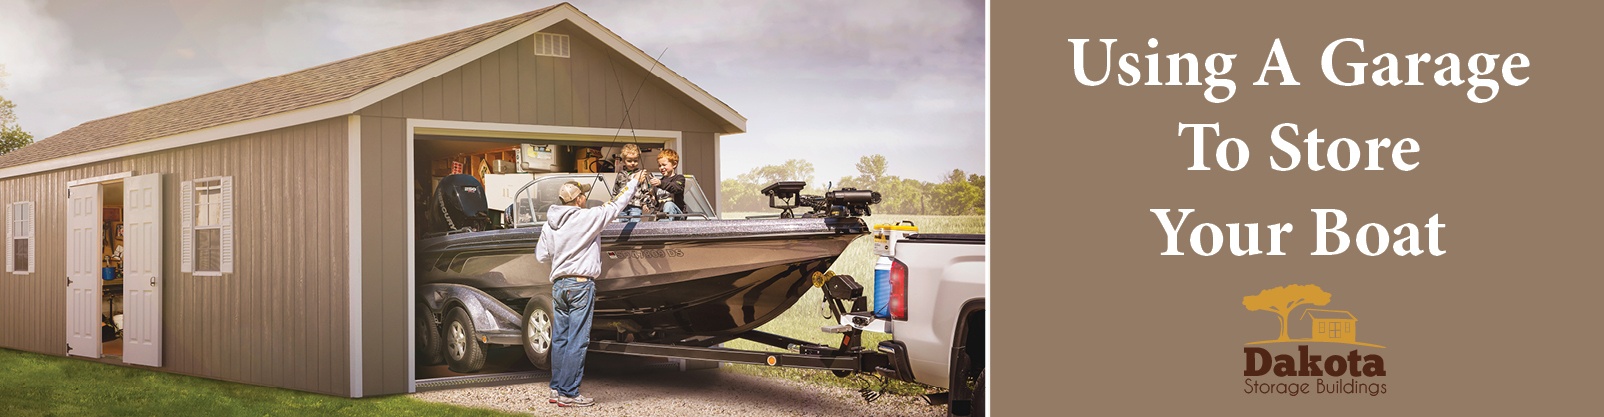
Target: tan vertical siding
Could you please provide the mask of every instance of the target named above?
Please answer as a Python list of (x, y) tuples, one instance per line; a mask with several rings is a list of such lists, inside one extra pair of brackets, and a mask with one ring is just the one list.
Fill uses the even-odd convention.
[(364, 224), (362, 237), (364, 278), (362, 282), (363, 312), (363, 395), (381, 395), (407, 392), (409, 362), (408, 348), (412, 343), (408, 337), (411, 301), (408, 297), (406, 239), (411, 225), (407, 222), (405, 209), (410, 205), (410, 196), (403, 192), (411, 182), (405, 171), (405, 118), (363, 117), (361, 121), (362, 179), (361, 189)]
[(519, 42), (515, 42), (510, 50), (518, 58), (515, 72), (518, 82), (518, 95), (514, 97), (518, 103), (518, 115), (516, 123), (527, 124), (537, 124), (538, 100), (525, 100), (524, 97), (536, 97), (538, 90), (537, 72), (530, 70), (535, 68), (536, 60), (532, 50), (532, 38), (528, 38)]
[[(713, 132), (720, 130), (690, 98), (658, 81), (641, 82), (647, 72), (617, 56), (610, 63), (606, 48), (580, 35), (573, 35), (570, 59), (533, 55), (532, 38), (526, 38), (363, 109), (356, 113), (363, 116), (588, 127)], [(629, 109), (629, 120), (624, 119), (626, 105)]]
[(702, 132), (683, 132), (681, 143), (681, 172), (695, 176), (705, 195), (712, 201), (719, 180), (715, 174), (716, 161), (715, 154), (716, 143), (714, 134)]
[[(65, 195), (68, 181), (122, 172), (163, 174), (166, 233), (164, 237), (164, 365), (160, 371), (339, 395), (348, 394), (347, 283), (345, 192), (338, 182), (345, 177), (346, 135), (344, 117), (282, 129), (67, 169), (0, 180), (0, 203), (36, 201), (39, 267), (35, 275), (0, 275), (0, 346), (57, 355), (65, 354), (65, 214)], [(236, 272), (219, 277), (198, 277), (180, 273), (180, 181), (213, 176), (234, 176)]]

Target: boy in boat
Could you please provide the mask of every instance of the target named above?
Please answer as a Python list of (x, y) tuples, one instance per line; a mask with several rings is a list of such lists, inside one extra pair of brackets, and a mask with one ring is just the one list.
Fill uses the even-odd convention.
[[(621, 151), (622, 160), (618, 167), (618, 175), (614, 185), (614, 190), (621, 190), (626, 182), (637, 174), (645, 172), (640, 160), (641, 150), (635, 143), (625, 144)], [(626, 222), (639, 222), (642, 215), (656, 213), (656, 200), (653, 189), (646, 189), (636, 193), (632, 201), (628, 201), (623, 213), (624, 216), (636, 216), (628, 218)]]
[(679, 220), (683, 217), (671, 216), (682, 214), (687, 206), (684, 199), (685, 177), (674, 173), (679, 163), (679, 155), (672, 149), (663, 149), (657, 157), (658, 167), (662, 174), (662, 178), (653, 178), (649, 182), (656, 190), (657, 198), (663, 213), (670, 215), (661, 220)]
[(550, 206), (535, 251), (538, 262), (551, 263), (552, 301), (554, 316), (552, 331), (551, 372), (549, 402), (564, 407), (587, 407), (594, 404), (594, 400), (579, 393), (594, 308), (595, 282), (601, 271), (600, 237), (603, 227), (617, 217), (635, 195), (637, 188), (648, 175), (644, 172), (638, 172), (629, 178), (617, 199), (592, 208), (586, 208), (590, 186), (573, 181), (563, 184), (557, 192), (562, 204)]

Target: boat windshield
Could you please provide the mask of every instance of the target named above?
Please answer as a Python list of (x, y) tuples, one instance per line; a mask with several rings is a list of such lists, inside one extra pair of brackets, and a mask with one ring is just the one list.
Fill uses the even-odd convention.
[[(557, 193), (561, 185), (569, 181), (577, 181), (591, 185), (591, 189), (587, 202), (587, 207), (596, 207), (613, 198), (617, 190), (611, 190), (615, 173), (603, 174), (561, 174), (540, 176), (517, 191), (510, 216), (513, 227), (529, 227), (541, 225), (546, 221), (546, 212), (551, 205), (560, 203)], [(700, 220), (717, 218), (716, 212), (692, 175), (687, 175), (687, 184), (685, 198), (687, 205), (685, 214), (674, 217), (690, 220)]]

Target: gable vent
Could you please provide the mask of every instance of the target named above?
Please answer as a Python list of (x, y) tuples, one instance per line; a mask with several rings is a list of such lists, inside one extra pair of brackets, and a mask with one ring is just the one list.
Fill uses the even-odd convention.
[(534, 36), (534, 53), (538, 56), (549, 56), (566, 58), (570, 57), (570, 37), (566, 35), (547, 33), (536, 33)]

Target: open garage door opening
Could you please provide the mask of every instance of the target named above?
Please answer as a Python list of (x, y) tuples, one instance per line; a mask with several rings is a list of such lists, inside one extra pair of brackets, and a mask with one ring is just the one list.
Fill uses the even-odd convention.
[[(512, 270), (519, 276), (545, 276), (551, 267), (534, 261), (531, 251), (510, 236), (505, 240), (489, 239), (477, 248), (446, 256), (420, 254), (441, 236), (471, 231), (504, 230), (537, 227), (544, 221), (545, 208), (556, 203), (556, 189), (564, 182), (577, 181), (590, 185), (592, 206), (610, 200), (614, 193), (614, 165), (624, 143), (636, 143), (642, 150), (643, 168), (656, 171), (656, 154), (673, 140), (655, 137), (653, 141), (558, 138), (532, 139), (419, 134), (415, 135), (412, 177), (415, 212), (413, 327), (415, 380), (421, 388), (445, 381), (486, 382), (544, 377), (549, 366), (551, 313), (548, 282), (513, 278)], [(704, 203), (701, 210), (711, 213), (711, 206)]]

